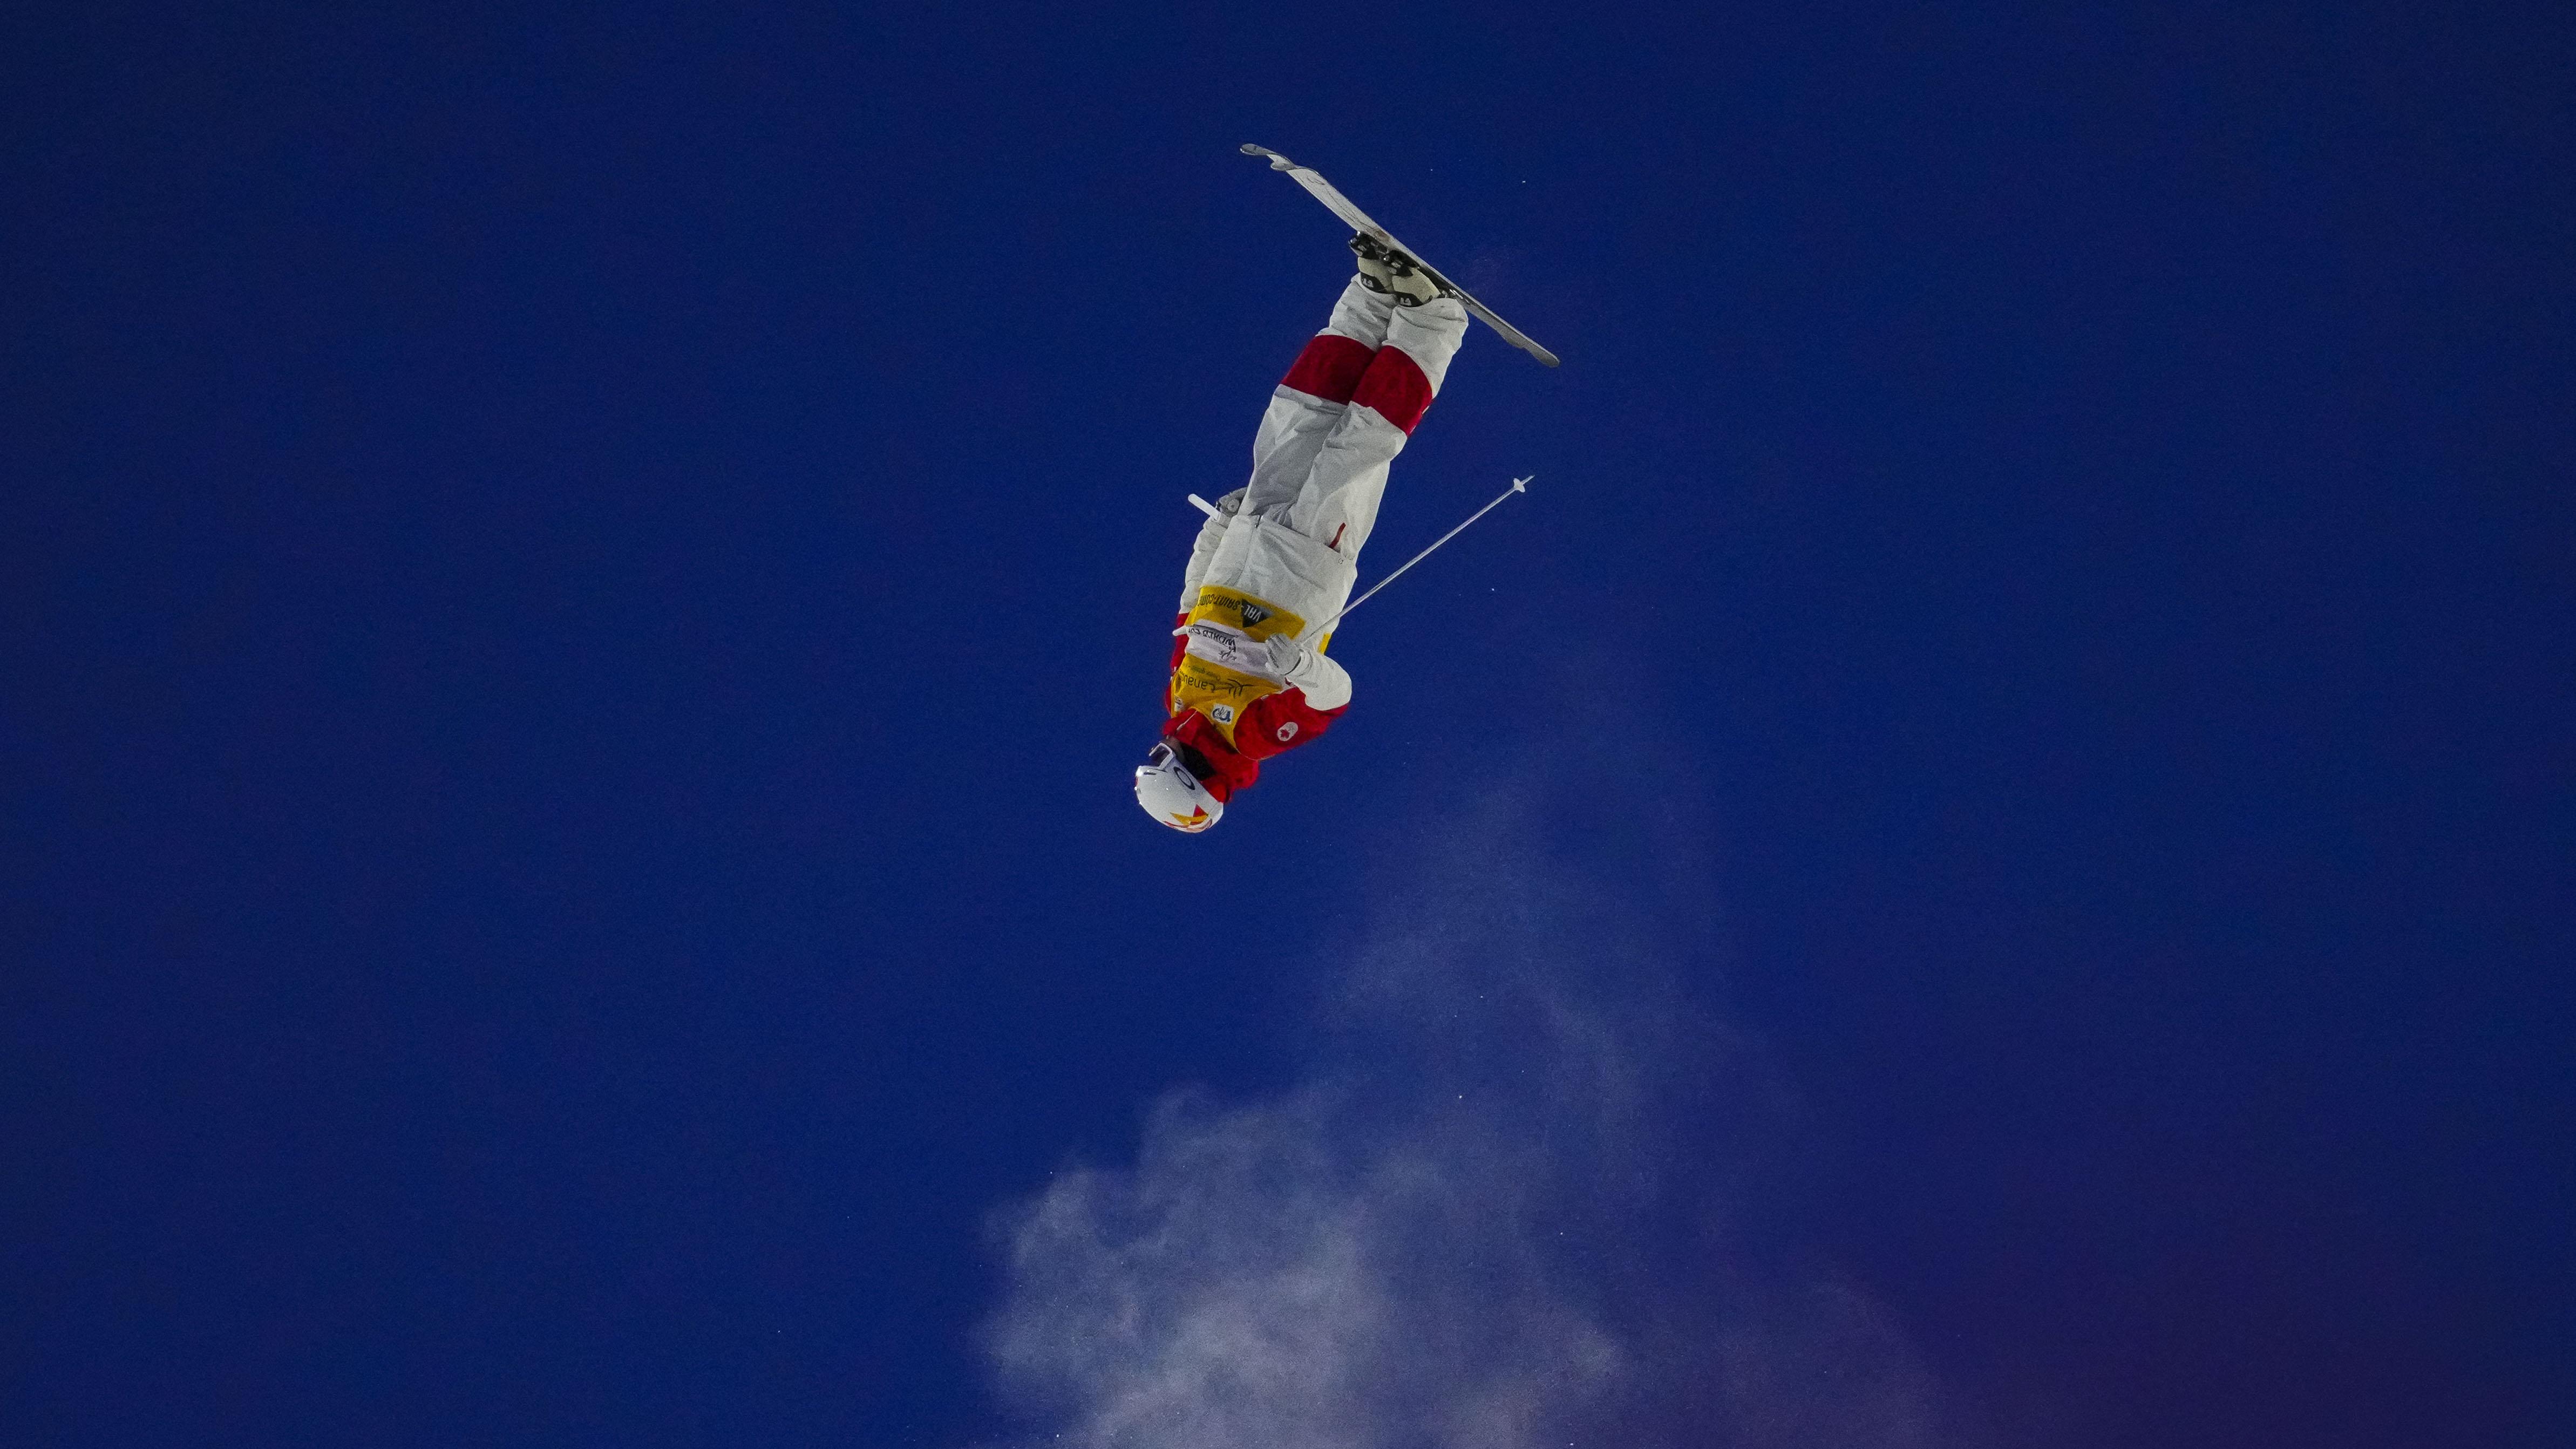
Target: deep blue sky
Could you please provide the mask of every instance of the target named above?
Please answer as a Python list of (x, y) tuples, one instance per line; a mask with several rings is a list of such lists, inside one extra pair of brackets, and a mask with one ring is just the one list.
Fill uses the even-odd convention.
[[(43, 1445), (960, 1445), (1001, 1425), (974, 1334), (1008, 1292), (987, 1221), (1069, 1162), (1131, 1158), (1147, 1103), (1182, 1083), (1256, 1102), (1312, 1071), (1312, 1003), (1370, 899), (1508, 774), (1535, 799), (1493, 846), (1606, 895), (1653, 875), (1645, 945), (1782, 1102), (1733, 1198), (1779, 1251), (1865, 1290), (1981, 1434), (2006, 1445), (2556, 1445), (2576, 1439), (2576, 745), (2576, 46), (2561, 8), (2323, 5), (1323, 12), (891, 20), (865, 9), (59, 7), (0, 28), (0, 548), (0, 1304), (0, 1425)], [(1566, 360), (1550, 373), (1478, 331), (1396, 474), (1365, 580), (1525, 472), (1540, 482), (1341, 631), (1354, 711), (1199, 840), (1154, 830), (1124, 787), (1154, 728), (1170, 606), (1202, 495), (1238, 484), (1262, 400), (1348, 269), (1334, 222), (1233, 147), (1254, 140), (1311, 163)], [(1699, 1246), (1645, 1213), (1620, 1251), (1683, 1264)], [(1682, 1125), (1666, 1155), (1703, 1165), (1750, 1148)]]

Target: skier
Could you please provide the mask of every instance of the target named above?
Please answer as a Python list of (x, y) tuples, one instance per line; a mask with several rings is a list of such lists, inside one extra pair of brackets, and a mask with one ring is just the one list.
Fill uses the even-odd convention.
[(1457, 292), (1409, 256), (1360, 232), (1349, 243), (1359, 262), (1323, 329), (1308, 343), (1273, 394), (1256, 436), (1250, 482), (1219, 500), (1195, 541), (1180, 600), (1162, 738), (1134, 774), (1135, 794), (1146, 812), (1168, 827), (1194, 833), (1215, 825), (1231, 796), (1255, 782), (1263, 760), (1319, 737), (1349, 708), (1350, 677), (1324, 653), (1328, 638), (1300, 637), (1341, 610), (1356, 579), (1355, 561), (1374, 524), (1391, 462), (1429, 407), (1466, 332), (1467, 314)]

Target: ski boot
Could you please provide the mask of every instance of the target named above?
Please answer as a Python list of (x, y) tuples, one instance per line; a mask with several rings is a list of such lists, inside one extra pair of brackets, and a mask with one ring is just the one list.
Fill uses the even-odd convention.
[(1456, 296), (1455, 290), (1440, 283), (1413, 258), (1363, 232), (1355, 232), (1348, 244), (1358, 260), (1358, 279), (1364, 288), (1388, 296), (1397, 306), (1416, 307), (1442, 296)]

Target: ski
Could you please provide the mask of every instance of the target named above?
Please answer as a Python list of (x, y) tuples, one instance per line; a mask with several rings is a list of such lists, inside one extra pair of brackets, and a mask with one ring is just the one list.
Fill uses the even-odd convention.
[(1441, 286), (1456, 293), (1468, 312), (1487, 324), (1511, 344), (1550, 368), (1560, 366), (1558, 358), (1487, 308), (1455, 282), (1423, 260), (1419, 252), (1401, 243), (1329, 183), (1319, 173), (1267, 148), (1247, 143), (1241, 146), (1241, 153), (1268, 159), (1271, 169), (1286, 173), (1346, 224), (1413, 258)]

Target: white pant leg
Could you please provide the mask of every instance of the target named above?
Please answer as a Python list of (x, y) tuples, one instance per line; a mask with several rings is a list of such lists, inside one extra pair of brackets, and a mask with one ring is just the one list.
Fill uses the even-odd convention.
[(1416, 308), (1395, 309), (1386, 345), (1363, 378), (1341, 418), (1320, 442), (1306, 475), (1289, 487), (1279, 478), (1266, 496), (1259, 472), (1246, 498), (1246, 510), (1264, 512), (1353, 559), (1374, 529), (1390, 465), (1439, 388), (1466, 332), (1467, 314), (1456, 300), (1444, 297)]
[[(1247, 632), (1259, 626), (1244, 598), (1309, 625), (1337, 611), (1355, 581), (1354, 558), (1374, 524), (1390, 463), (1433, 399), (1466, 330), (1466, 313), (1452, 298), (1401, 311), (1353, 283), (1334, 318), (1387, 316), (1386, 344), (1371, 352), (1362, 339), (1329, 327), (1313, 341), (1272, 399), (1256, 449), (1256, 470), (1230, 520), (1208, 520), (1194, 552), (1184, 610), (1239, 615)], [(1224, 593), (1200, 598), (1200, 589)]]
[[(1363, 287), (1354, 276), (1337, 299), (1325, 325), (1308, 344), (1266, 408), (1254, 445), (1254, 476), (1285, 477), (1292, 486), (1311, 470), (1314, 458), (1346, 410), (1349, 393), (1365, 369), (1366, 361), (1383, 345), (1395, 310), (1390, 299)], [(1220, 513), (1205, 520), (1195, 542), (1178, 608), (1185, 613), (1192, 607), (1229, 521), (1244, 510), (1249, 484), (1216, 500)], [(1304, 391), (1293, 384), (1304, 382), (1322, 391)]]
[(1350, 394), (1370, 357), (1386, 341), (1395, 308), (1389, 298), (1364, 288), (1355, 278), (1345, 286), (1327, 322), (1272, 397), (1256, 434), (1247, 511), (1272, 512), (1294, 494), (1312, 468), (1316, 455), (1347, 410)]

